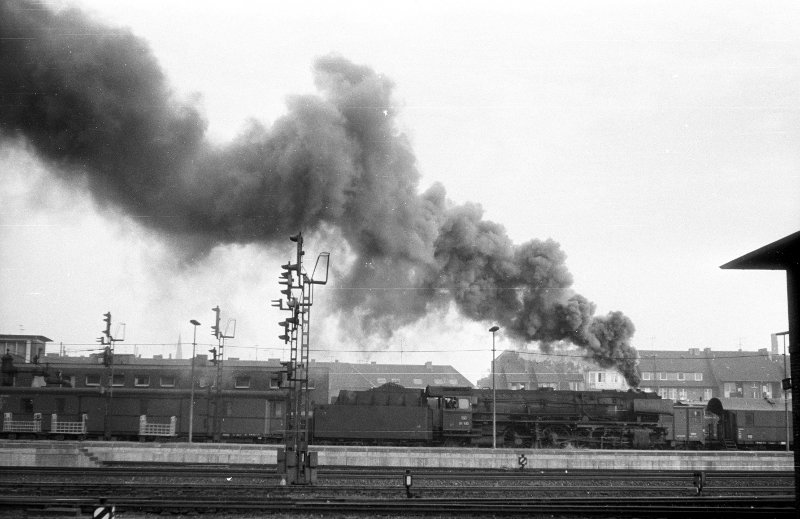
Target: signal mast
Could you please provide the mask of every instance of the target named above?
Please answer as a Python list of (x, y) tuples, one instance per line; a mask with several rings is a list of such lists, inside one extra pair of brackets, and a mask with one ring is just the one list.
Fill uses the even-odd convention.
[[(284, 287), (280, 292), (286, 297), (272, 301), (272, 306), (289, 313), (289, 317), (278, 323), (283, 329), (283, 334), (278, 337), (290, 346), (290, 361), (286, 363), (288, 388), (288, 405), (284, 440), (285, 450), (279, 454), (278, 469), (288, 484), (313, 484), (316, 480), (316, 452), (308, 453), (309, 433), (309, 360), (310, 310), (313, 303), (313, 284), (326, 285), (328, 278), (329, 252), (319, 253), (311, 278), (307, 275), (303, 268), (302, 262), (304, 254), (302, 232), (288, 238), (296, 244), (296, 262), (283, 265), (278, 283)], [(320, 260), (324, 260), (324, 278), (316, 280), (314, 275), (320, 265)]]

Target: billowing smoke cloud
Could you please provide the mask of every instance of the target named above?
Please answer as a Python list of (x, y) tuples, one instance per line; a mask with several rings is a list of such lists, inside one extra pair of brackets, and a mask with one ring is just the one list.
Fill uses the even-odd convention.
[(176, 100), (147, 44), (127, 31), (100, 26), (75, 10), (55, 12), (24, 2), (1, 2), (0, 7), (0, 139), (27, 144), (60, 175), (84, 178), (96, 201), (140, 218), (145, 225), (202, 253), (221, 243), (271, 243), (295, 232), (334, 228), (343, 236), (356, 258), (348, 272), (341, 274), (336, 292), (344, 317), (356, 318), (365, 332), (385, 335), (453, 302), (465, 317), (501, 325), (505, 332), (522, 341), (548, 345), (564, 339), (584, 348), (587, 355), (605, 367), (617, 366), (631, 384), (639, 384), (634, 370), (637, 354), (629, 342), (635, 328), (621, 312), (595, 318), (595, 305), (571, 290), (572, 279), (558, 244), (550, 240), (513, 245), (502, 226), (482, 219), (482, 209), (476, 204), (453, 205), (440, 184), (419, 193), (419, 175), (409, 143), (396, 127), (390, 79), (335, 55), (319, 58), (313, 66), (320, 95), (291, 97), (286, 114), (268, 127), (255, 122), (228, 146), (216, 146), (205, 138), (206, 121), (194, 105)]

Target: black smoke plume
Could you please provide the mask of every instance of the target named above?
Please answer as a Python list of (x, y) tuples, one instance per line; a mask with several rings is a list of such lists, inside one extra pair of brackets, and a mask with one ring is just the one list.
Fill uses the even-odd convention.
[(630, 320), (618, 312), (595, 318), (595, 305), (571, 290), (572, 279), (558, 244), (550, 240), (513, 244), (501, 225), (482, 219), (482, 209), (476, 204), (453, 205), (440, 184), (419, 193), (419, 175), (409, 143), (396, 127), (391, 81), (367, 67), (356, 65), (339, 56), (323, 56), (314, 63), (315, 81), (321, 95), (291, 97), (286, 114), (268, 127), (255, 122), (234, 141), (225, 146), (212, 145), (205, 136), (206, 122), (196, 106), (176, 99), (147, 44), (126, 30), (101, 26), (76, 10), (51, 11), (35, 3), (1, 1), (0, 10), (0, 139), (29, 145), (59, 175), (84, 178), (96, 202), (134, 216), (163, 235), (190, 242), (201, 252), (223, 243), (285, 243), (285, 237), (301, 229), (306, 232), (331, 227), (338, 229), (356, 258), (349, 271), (341, 275), (337, 295), (343, 313), (356, 318), (365, 332), (385, 335), (453, 302), (464, 317), (497, 324), (518, 340), (546, 345), (565, 339), (584, 348), (587, 355), (605, 367), (617, 366), (632, 386), (638, 384), (635, 368), (637, 353), (629, 344), (634, 328)]

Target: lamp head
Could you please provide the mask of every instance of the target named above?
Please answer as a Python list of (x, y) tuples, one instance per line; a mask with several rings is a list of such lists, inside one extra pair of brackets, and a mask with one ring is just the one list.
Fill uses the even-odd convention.
[(497, 325), (490, 327), (489, 331), (493, 333), (498, 331), (499, 330), (499, 326), (495, 326)]
[(199, 326), (200, 324), (197, 320), (193, 319), (189, 321), (191, 322), (190, 323), (195, 326)]

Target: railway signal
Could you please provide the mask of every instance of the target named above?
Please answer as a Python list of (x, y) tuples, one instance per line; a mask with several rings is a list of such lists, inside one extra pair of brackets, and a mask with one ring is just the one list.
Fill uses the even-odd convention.
[[(303, 237), (301, 232), (288, 238), (296, 244), (296, 255), (294, 264), (291, 260), (281, 266), (281, 271), (278, 282), (281, 287), (282, 299), (271, 300), (271, 305), (282, 311), (289, 312), (290, 316), (277, 323), (283, 328), (283, 333), (277, 337), (290, 347), (290, 359), (286, 365), (286, 378), (289, 387), (285, 449), (279, 457), (279, 469), (289, 484), (310, 484), (316, 481), (316, 453), (308, 453), (309, 418), (310, 414), (308, 383), (310, 310), (313, 303), (313, 284), (327, 284), (329, 255), (326, 251), (318, 256), (315, 268), (310, 277), (303, 269)], [(315, 274), (322, 259), (325, 263), (324, 278), (316, 279)]]
[(112, 313), (108, 312), (104, 314), (102, 315), (104, 315), (104, 319), (103, 319), (106, 324), (106, 329), (102, 332), (108, 337), (112, 336), (111, 335), (110, 331), (111, 329), (111, 314)]
[(215, 324), (211, 326), (212, 330), (212, 335), (218, 339), (221, 337), (220, 328), (220, 309), (218, 305), (211, 310), (215, 312)]

